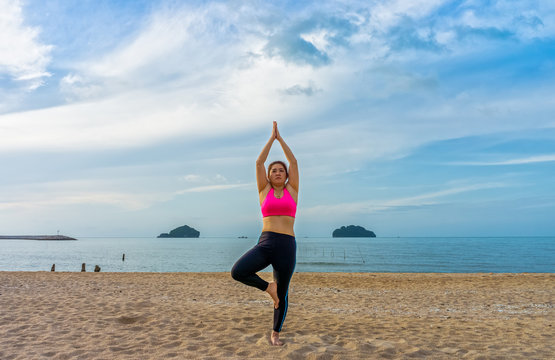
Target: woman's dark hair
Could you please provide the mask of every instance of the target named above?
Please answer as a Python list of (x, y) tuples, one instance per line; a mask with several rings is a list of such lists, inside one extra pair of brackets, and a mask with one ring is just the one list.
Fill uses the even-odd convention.
[(277, 164), (281, 164), (284, 168), (286, 173), (286, 180), (288, 177), (288, 173), (287, 166), (283, 161), (279, 161), (279, 160), (277, 161), (273, 161), (273, 162), (269, 164), (268, 169), (268, 180), (270, 177), (270, 172), (273, 166)]

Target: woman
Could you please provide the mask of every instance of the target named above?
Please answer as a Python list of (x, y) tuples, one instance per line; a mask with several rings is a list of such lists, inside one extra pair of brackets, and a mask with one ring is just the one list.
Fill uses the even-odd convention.
[[(263, 221), (262, 233), (257, 244), (237, 261), (231, 270), (231, 274), (234, 279), (267, 292), (274, 301), (274, 325), (270, 340), (273, 345), (283, 345), (279, 338), (279, 334), (282, 328), (287, 311), (288, 303), (288, 287), (295, 268), (296, 256), (296, 242), (293, 228), (294, 224), (297, 204), (299, 184), (299, 177), (297, 161), (292, 152), (280, 135), (274, 120), (272, 135), (260, 154), (256, 162), (256, 176)], [(280, 143), (289, 163), (289, 171), (283, 162), (277, 161), (270, 163), (266, 176), (264, 164), (275, 139)], [(273, 275), (274, 281), (269, 283), (259, 277), (256, 273), (271, 264), (274, 270)]]

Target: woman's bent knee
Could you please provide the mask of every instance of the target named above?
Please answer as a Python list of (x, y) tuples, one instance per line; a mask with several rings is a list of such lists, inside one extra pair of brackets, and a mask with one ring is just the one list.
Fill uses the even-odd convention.
[(240, 273), (235, 266), (234, 266), (231, 271), (231, 276), (234, 280), (239, 281), (243, 278), (243, 274)]

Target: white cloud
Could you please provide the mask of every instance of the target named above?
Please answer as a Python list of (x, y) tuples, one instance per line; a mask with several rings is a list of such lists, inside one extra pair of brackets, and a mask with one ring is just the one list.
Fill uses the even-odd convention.
[[(208, 82), (196, 88), (181, 88), (168, 90), (150, 89), (123, 92), (117, 95), (49, 108), (10, 114), (0, 116), (0, 125), (3, 129), (4, 140), (0, 144), (0, 151), (31, 149), (102, 149), (140, 146), (174, 138), (191, 139), (201, 136), (212, 137), (235, 134), (261, 126), (268, 127), (272, 120), (288, 120), (308, 113), (316, 100), (290, 100), (286, 105), (278, 90), (307, 76), (299, 69), (288, 69), (285, 65), (262, 59), (250, 68), (235, 71), (215, 82)], [(68, 83), (78, 78), (68, 78)]]
[(69, 74), (60, 79), (60, 91), (66, 96), (66, 100), (70, 102), (81, 99), (86, 99), (98, 97), (102, 92), (102, 88), (99, 84), (95, 84), (90, 81), (85, 80), (81, 75), (73, 74)]
[(379, 3), (371, 9), (371, 16), (370, 23), (379, 31), (384, 31), (395, 25), (405, 17), (416, 18), (424, 17), (443, 3), (441, 0), (418, 0), (414, 1), (408, 0), (397, 0), (395, 1), (384, 1)]
[(553, 1), (539, 1), (532, 4), (529, 2), (516, 2), (508, 0), (498, 0), (485, 6), (483, 2), (467, 2), (459, 7), (463, 10), (459, 18), (453, 17), (445, 23), (451, 26), (465, 26), (475, 29), (495, 29), (509, 31), (519, 38), (526, 41), (532, 39), (552, 37), (555, 33), (555, 7)]
[[(315, 124), (293, 140), (303, 148), (305, 154), (327, 154), (343, 162), (347, 159), (346, 168), (355, 168), (368, 159), (403, 156), (409, 150), (428, 141), (521, 128), (546, 126), (548, 120), (538, 116), (534, 123), (522, 123), (520, 115), (532, 111), (547, 113), (552, 109), (543, 89), (524, 97), (518, 93), (495, 100), (494, 95), (486, 98), (469, 90), (466, 98), (439, 98), (432, 93), (441, 83), (433, 74), (421, 75), (398, 66), (384, 64), (381, 50), (362, 51), (358, 48), (340, 50), (331, 65), (318, 68), (287, 63), (279, 58), (268, 58), (262, 54), (268, 34), (259, 17), (269, 9), (232, 8), (224, 4), (210, 4), (204, 8), (186, 8), (158, 11), (145, 24), (144, 29), (112, 51), (77, 65), (60, 82), (61, 90), (70, 101), (81, 99), (81, 103), (1, 116), (0, 124), (6, 136), (0, 147), (0, 151), (31, 149), (86, 149), (127, 147), (158, 143), (174, 138), (218, 137), (266, 127), (272, 119), (284, 124)], [(367, 22), (367, 26), (394, 26), (405, 16), (419, 18), (431, 13), (441, 2), (395, 1), (371, 5), (375, 11), (369, 13), (382, 18), (382, 23)], [(329, 40), (331, 30), (318, 29), (303, 36), (322, 49), (334, 46)], [(387, 103), (388, 99), (399, 94), (418, 94), (422, 100), (412, 105)], [(387, 38), (378, 36), (374, 28), (372, 41), (386, 42)], [(451, 35), (446, 33), (438, 36), (448, 43)], [(362, 25), (364, 15), (358, 15), (355, 20)], [(327, 118), (323, 125), (313, 119)], [(309, 94), (313, 96), (290, 96), (290, 94)]]
[(513, 165), (518, 165), (539, 163), (550, 162), (555, 162), (555, 154), (549, 154), (547, 155), (540, 155), (532, 156), (524, 158), (519, 158), (506, 160), (496, 161), (485, 161), (451, 162), (447, 165), (458, 165), (481, 166), (490, 166)]
[(148, 201), (141, 199), (141, 195), (127, 193), (105, 192), (88, 192), (81, 191), (71, 195), (43, 198), (42, 199), (36, 198), (13, 201), (4, 201), (0, 202), (0, 210), (31, 209), (45, 210), (48, 209), (53, 210), (59, 207), (71, 206), (107, 205), (133, 211), (148, 208), (153, 202), (153, 198)]
[(180, 177), (180, 179), (187, 182), (196, 183), (212, 184), (215, 183), (225, 183), (228, 181), (225, 176), (221, 175), (222, 174), (217, 174), (213, 176), (206, 176), (195, 174), (190, 174)]
[(193, 174), (189, 174), (181, 177), (182, 180), (189, 182), (198, 182), (202, 181), (202, 177), (199, 175)]
[(185, 189), (178, 191), (174, 194), (179, 195), (180, 195), (191, 192), (203, 192), (216, 191), (232, 189), (239, 188), (251, 188), (255, 185), (252, 183), (246, 183), (244, 184), (230, 184), (212, 185), (196, 187)]
[(322, 29), (318, 29), (306, 34), (300, 34), (300, 37), (304, 40), (311, 43), (314, 47), (320, 51), (325, 52), (327, 51), (330, 45), (329, 42), (329, 37), (332, 37), (336, 34), (330, 33), (326, 30)]
[(33, 90), (42, 85), (44, 78), (52, 75), (46, 70), (47, 66), (50, 62), (50, 54), (52, 46), (41, 43), (39, 36), (40, 31), (38, 28), (25, 25), (24, 20), (21, 1), (15, 0), (0, 0), (0, 75), (5, 74), (13, 80), (21, 84), (24, 89), (28, 91)]
[(185, 44), (190, 43), (192, 34), (190, 33), (197, 14), (189, 14), (180, 11), (175, 14), (155, 14), (145, 29), (132, 41), (102, 59), (93, 62), (89, 64), (89, 70), (91, 74), (102, 77), (111, 78), (118, 78), (125, 77), (153, 63), (163, 63), (174, 57)]
[[(231, 9), (225, 4), (208, 3), (203, 7), (185, 6), (158, 9), (146, 20), (143, 27), (132, 37), (125, 39), (114, 50), (74, 65), (74, 70), (70, 77), (78, 77), (79, 83), (75, 95), (85, 99), (94, 96), (107, 96), (134, 88), (190, 88), (201, 94), (225, 77), (244, 61), (249, 51), (257, 52), (257, 40), (244, 29), (247, 16), (252, 12), (246, 7)], [(90, 84), (103, 87), (93, 94), (81, 94), (80, 89)]]
[(67, 149), (116, 148), (134, 146), (151, 143), (191, 129), (194, 125), (190, 115), (190, 109), (176, 107), (165, 111), (162, 105), (152, 108), (153, 104), (147, 101), (153, 97), (142, 97), (139, 93), (96, 102), (82, 103), (39, 110), (3, 115), (0, 119), (0, 125), (4, 130), (5, 140), (0, 145), (0, 151), (31, 149)]
[(418, 207), (434, 205), (441, 203), (438, 199), (453, 195), (480, 190), (505, 187), (508, 185), (501, 183), (483, 183), (481, 184), (476, 184), (451, 188), (447, 189), (408, 197), (385, 200), (376, 200), (353, 202), (334, 204), (326, 204), (303, 208), (303, 216), (311, 217), (328, 216), (332, 217), (341, 214), (341, 216), (359, 216), (397, 208), (410, 207)]
[(222, 182), (226, 182), (227, 180), (223, 175), (219, 174), (217, 174), (214, 178), (215, 181)]
[[(28, 149), (85, 149), (139, 146), (177, 137), (188, 138), (236, 133), (277, 120), (301, 116), (315, 106), (308, 100), (291, 100), (286, 105), (278, 90), (300, 83), (310, 83), (311, 70), (289, 66), (280, 61), (259, 56), (248, 56), (260, 50), (262, 40), (247, 34), (238, 41), (227, 41), (226, 33), (230, 18), (223, 25), (217, 22), (226, 13), (214, 5), (215, 9), (188, 13), (184, 10), (173, 13), (164, 12), (155, 16), (143, 32), (129, 45), (124, 45), (110, 53), (80, 65), (60, 81), (60, 88), (69, 100), (81, 98), (81, 102), (44, 109), (0, 116), (0, 124), (5, 130), (5, 140), (0, 145), (0, 151)], [(223, 34), (210, 34), (214, 26)], [(216, 19), (209, 18), (215, 11)]]
[[(313, 181), (310, 191), (348, 177), (354, 184), (340, 191), (365, 193), (369, 185), (356, 175), (368, 175), (368, 163), (399, 158), (426, 143), (461, 137), (555, 126), (552, 85), (535, 86), (534, 79), (524, 85), (515, 78), (515, 87), (496, 82), (496, 70), (483, 72), (480, 61), (498, 50), (491, 42), (461, 41), (460, 27), (515, 29), (516, 41), (553, 34), (552, 10), (543, 1), (537, 10), (519, 11), (524, 17), (496, 5), (464, 18), (464, 3), (451, 12), (440, 1), (398, 1), (340, 3), (313, 3), (297, 14), (284, 14), (267, 3), (240, 5), (233, 3), (206, 3), (159, 10), (144, 22), (144, 27), (121, 41), (118, 46), (75, 64), (72, 59), (63, 59), (55, 68), (67, 70), (60, 74), (59, 92), (44, 94), (28, 107), (46, 105), (44, 109), (0, 115), (0, 155), (14, 161), (40, 153), (48, 161), (55, 157), (86, 159), (75, 176), (96, 175), (95, 181), (38, 188), (28, 184), (10, 196), (5, 188), (1, 197), (4, 222), (9, 222), (10, 210), (40, 206), (29, 213), (39, 214), (52, 206), (72, 210), (74, 205), (86, 210), (88, 203), (114, 209), (159, 211), (166, 216), (172, 206), (179, 207), (186, 198), (218, 201), (223, 194), (239, 197), (255, 174), (237, 169), (255, 159), (266, 139), (257, 137), (263, 132), (269, 136), (271, 120), (277, 120), (283, 134), (297, 156), (306, 185)], [(469, 186), (448, 183), (446, 190), (393, 199), (314, 206), (308, 200), (299, 211), (318, 222), (322, 217), (365, 215), (403, 208), (440, 204), (447, 197), (496, 186), (492, 184)], [(286, 45), (309, 42), (331, 59), (317, 67), (266, 56), (264, 49), (272, 34), (279, 30), (287, 31)], [(38, 30), (21, 25), (38, 50), (33, 69), (10, 73), (10, 81), (24, 83), (27, 88), (38, 87), (48, 74), (50, 48), (39, 43)], [(551, 155), (504, 160), (483, 165), (515, 164), (553, 161)], [(148, 180), (126, 177), (117, 185), (91, 186), (105, 179), (114, 182), (114, 175), (132, 173), (152, 175)], [(106, 165), (107, 149), (146, 148), (115, 152), (115, 160)], [(58, 99), (61, 93), (69, 103), (58, 106), (47, 103), (48, 97)], [(519, 65), (506, 65), (503, 75), (521, 72)], [(440, 51), (426, 49), (426, 41), (444, 46)], [(142, 169), (117, 168), (118, 164), (138, 164)], [(274, 145), (271, 156), (283, 157), (279, 145)], [(414, 50), (412, 41), (424, 43), (423, 50)], [(389, 169), (371, 175), (386, 178)], [(467, 59), (472, 59), (474, 67), (465, 69)], [(441, 5), (442, 17), (433, 12)], [(48, 178), (68, 176), (68, 171)], [(23, 173), (26, 182), (34, 173)], [(176, 155), (176, 147), (188, 149)], [(357, 174), (338, 176), (359, 169)], [(4, 97), (0, 88), (0, 108)], [(387, 161), (385, 168), (397, 166)], [(252, 205), (256, 211), (256, 194)]]
[(24, 186), (13, 186), (3, 189), (0, 204), (0, 210), (26, 210), (51, 211), (68, 206), (106, 205), (131, 211), (145, 209), (155, 203), (171, 199), (171, 194), (162, 192), (152, 193), (144, 191), (140, 193), (128, 191), (122, 191), (115, 189), (110, 189), (110, 185), (105, 182), (89, 180), (67, 180), (53, 182), (37, 183)]
[(440, 30), (435, 33), (435, 39), (439, 44), (446, 45), (450, 45), (456, 38), (456, 34), (455, 32), (451, 30), (447, 30), (443, 31), (444, 30)]

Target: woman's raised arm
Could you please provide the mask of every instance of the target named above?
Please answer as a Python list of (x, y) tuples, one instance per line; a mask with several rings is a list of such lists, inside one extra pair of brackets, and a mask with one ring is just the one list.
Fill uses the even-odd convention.
[(282, 148), (289, 163), (289, 169), (288, 173), (289, 177), (288, 182), (298, 194), (299, 188), (299, 177), (298, 164), (296, 159), (291, 150), (280, 135), (276, 124), (275, 126), (276, 138), (279, 142)]
[(273, 143), (276, 138), (276, 126), (275, 124), (272, 131), (272, 135), (262, 150), (256, 162), (256, 171), (257, 185), (259, 193), (267, 186), (268, 182), (265, 167), (265, 162), (269, 154), (271, 147)]

